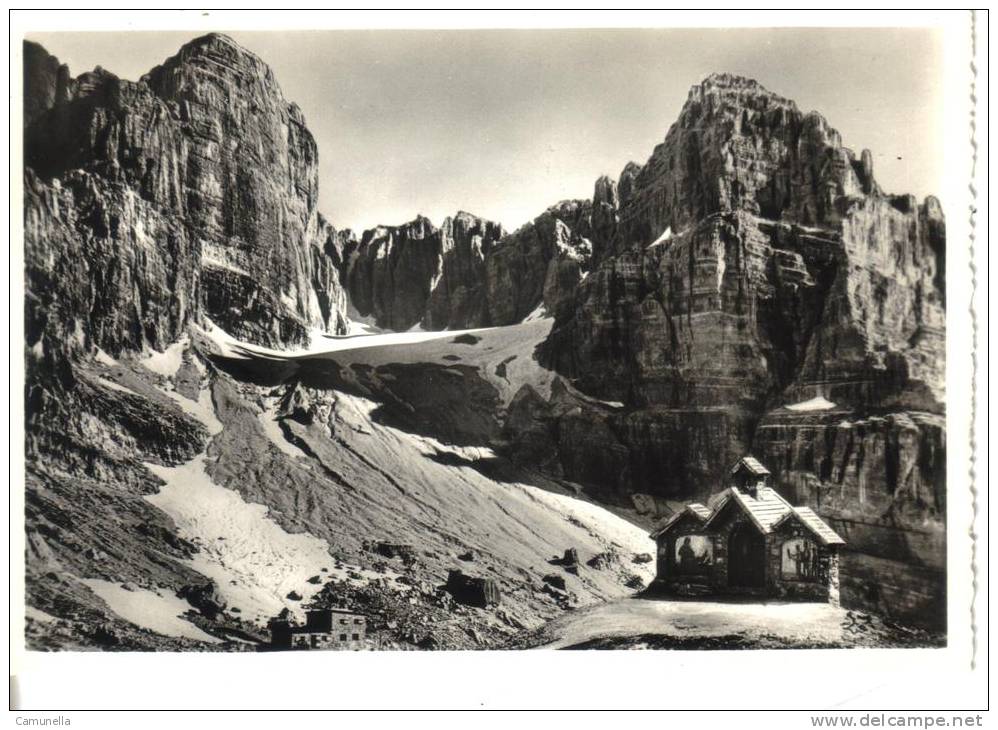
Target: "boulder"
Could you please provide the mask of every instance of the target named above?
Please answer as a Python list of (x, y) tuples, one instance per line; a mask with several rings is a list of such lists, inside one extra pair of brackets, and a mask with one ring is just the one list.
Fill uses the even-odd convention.
[(183, 586), (177, 593), (179, 597), (185, 599), (191, 606), (195, 608), (206, 618), (213, 620), (225, 609), (227, 604), (219, 592), (217, 585), (213, 580), (205, 583), (191, 584)]
[(607, 569), (621, 562), (619, 554), (612, 550), (607, 550), (595, 555), (586, 562), (586, 565), (594, 569), (600, 570)]
[(546, 584), (563, 591), (566, 590), (566, 581), (564, 576), (556, 574), (547, 574), (542, 579), (545, 584)]
[(463, 574), (461, 570), (450, 570), (445, 589), (453, 597), (456, 602), (466, 605), (482, 608), (499, 605), (501, 598), (501, 594), (496, 582), (490, 578), (474, 577)]
[(638, 590), (643, 589), (645, 586), (644, 580), (639, 576), (634, 574), (630, 574), (625, 578), (624, 585), (628, 588)]
[(416, 551), (412, 545), (391, 543), (382, 541), (376, 543), (370, 548), (376, 553), (384, 557), (391, 559), (398, 558), (406, 565), (410, 565), (415, 563), (417, 559)]

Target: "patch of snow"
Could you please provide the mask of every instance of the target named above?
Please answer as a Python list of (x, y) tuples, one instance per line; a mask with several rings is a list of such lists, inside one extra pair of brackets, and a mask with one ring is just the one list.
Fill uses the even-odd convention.
[(431, 340), (453, 337), (461, 334), (482, 332), (493, 328), (485, 328), (445, 331), (381, 332), (377, 334), (368, 334), (337, 336), (326, 335), (311, 343), (308, 348), (284, 351), (270, 349), (237, 340), (215, 324), (208, 321), (208, 329), (200, 329), (201, 333), (213, 343), (223, 357), (246, 359), (256, 356), (274, 359), (284, 359), (298, 356), (323, 354), (352, 349), (390, 345), (414, 344)]
[(673, 233), (670, 225), (662, 233), (658, 238), (648, 245), (648, 249), (649, 248), (660, 245), (668, 241), (673, 237)]
[(191, 607), (186, 601), (166, 591), (137, 588), (129, 590), (116, 583), (99, 579), (83, 579), (82, 582), (104, 601), (116, 615), (136, 625), (162, 635), (179, 638), (187, 638), (212, 643), (222, 643), (219, 639), (208, 634), (182, 617)]
[(375, 325), (367, 323), (363, 321), (354, 320), (350, 320), (347, 326), (348, 331), (346, 335), (350, 336), (378, 334), (385, 331)]
[(101, 386), (111, 390), (122, 392), (133, 395), (138, 395), (135, 391), (120, 384), (99, 376), (96, 379)]
[(224, 269), (245, 276), (249, 276), (249, 273), (243, 268), (234, 262), (225, 250), (202, 240), (202, 250), (200, 259), (200, 263), (204, 266), (210, 266), (216, 268)]
[(224, 425), (217, 418), (209, 389), (202, 389), (199, 393), (198, 401), (194, 401), (174, 391), (162, 389), (159, 390), (169, 397), (180, 406), (183, 411), (196, 419), (204, 425), (211, 435), (216, 435), (224, 429)]
[(58, 619), (43, 611), (33, 606), (27, 605), (25, 607), (25, 617), (33, 619), (42, 623), (55, 623)]
[(141, 364), (148, 369), (165, 377), (174, 377), (182, 364), (183, 355), (188, 343), (188, 339), (185, 335), (169, 346), (162, 352), (153, 351), (140, 360)]
[(256, 415), (265, 433), (274, 445), (284, 453), (294, 458), (304, 457), (308, 456), (302, 450), (287, 439), (279, 424), (272, 407)]
[(118, 361), (116, 360), (100, 348), (97, 347), (95, 357), (96, 361), (109, 367), (118, 366)]
[(537, 321), (542, 319), (549, 318), (546, 312), (543, 302), (542, 302), (529, 314), (521, 321), (528, 322)]
[[(374, 334), (382, 333), (387, 331), (377, 326), (374, 316), (362, 316), (356, 309), (351, 302), (348, 301), (347, 309), (348, 329), (347, 335), (350, 336)], [(356, 257), (357, 253), (355, 251), (352, 255), (351, 260)]]
[(811, 399), (794, 404), (784, 405), (789, 410), (803, 412), (826, 410), (836, 407), (836, 404), (831, 402), (819, 395)]
[[(290, 534), (269, 517), (267, 506), (246, 502), (238, 492), (216, 485), (205, 471), (205, 455), (203, 454), (176, 468), (146, 463), (147, 468), (166, 482), (158, 493), (145, 497), (149, 502), (173, 518), (182, 536), (198, 545), (200, 549), (187, 564), (195, 570), (213, 579), (230, 607), (239, 607), (244, 618), (262, 625), (286, 607), (300, 619), (305, 616), (302, 607), (322, 586), (306, 582), (311, 576), (319, 575), (333, 577), (346, 571), (336, 568), (327, 542), (308, 533)], [(293, 590), (302, 596), (302, 601), (292, 601), (286, 597)]]

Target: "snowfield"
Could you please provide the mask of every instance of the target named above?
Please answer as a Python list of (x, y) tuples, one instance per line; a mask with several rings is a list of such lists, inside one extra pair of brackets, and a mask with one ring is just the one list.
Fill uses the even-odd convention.
[(667, 227), (658, 238), (657, 238), (647, 246), (649, 248), (660, 245), (669, 241), (673, 237), (673, 233), (671, 227)]
[[(146, 463), (147, 468), (166, 482), (159, 493), (145, 497), (148, 501), (174, 519), (182, 536), (198, 545), (200, 550), (188, 563), (190, 567), (215, 580), (221, 594), (231, 606), (239, 607), (243, 618), (262, 624), (286, 607), (303, 618), (301, 604), (308, 601), (321, 586), (306, 582), (312, 576), (338, 573), (326, 542), (307, 534), (289, 534), (267, 516), (268, 507), (245, 502), (238, 492), (217, 486), (204, 471), (205, 458), (203, 454), (179, 467), (167, 467)], [(293, 590), (302, 595), (302, 601), (294, 601), (286, 597)]]
[(98, 376), (94, 379), (103, 387), (112, 390), (132, 395), (138, 395), (135, 391), (116, 382), (107, 379), (103, 377)]
[(304, 356), (322, 355), (351, 349), (384, 346), (409, 345), (440, 339), (451, 338), (462, 334), (483, 332), (493, 328), (439, 331), (425, 331), (416, 329), (405, 332), (384, 331), (368, 334), (372, 327), (363, 324), (355, 328), (351, 327), (351, 334), (339, 336), (331, 335), (318, 331), (312, 333), (310, 347), (284, 351), (275, 350), (238, 340), (210, 321), (207, 329), (198, 328), (199, 332), (211, 342), (217, 354), (227, 358), (245, 359), (256, 357), (275, 359), (285, 359)]
[(531, 322), (543, 319), (547, 317), (546, 311), (543, 303), (539, 305), (523, 319), (523, 322)]
[(127, 589), (116, 583), (99, 579), (82, 579), (82, 582), (103, 600), (115, 614), (135, 625), (163, 635), (178, 638), (186, 638), (211, 643), (220, 643), (219, 639), (208, 634), (181, 616), (192, 608), (186, 601), (165, 591), (147, 589), (135, 587)]

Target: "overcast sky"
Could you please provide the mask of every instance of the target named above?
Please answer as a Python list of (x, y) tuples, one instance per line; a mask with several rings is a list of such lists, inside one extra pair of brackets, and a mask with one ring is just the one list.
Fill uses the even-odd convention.
[[(540, 31), (402, 31), (228, 32), (233, 38), (271, 65), (287, 99), (298, 103), (318, 144), (320, 157), (320, 209), (335, 226), (359, 229), (407, 221), (420, 212), (439, 224), (444, 217), (462, 209), (500, 222), (512, 230), (563, 198), (591, 197), (594, 180), (603, 173), (616, 177), (628, 159), (643, 163), (677, 117), (690, 87), (715, 70), (753, 77), (772, 91), (795, 100), (803, 110), (819, 110), (853, 150), (872, 149), (877, 179), (888, 192), (912, 192), (920, 198), (940, 192), (942, 167), (942, 40), (935, 32), (917, 29), (838, 29)], [(190, 32), (29, 33), (68, 66), (74, 76), (98, 65), (133, 81), (199, 33)]]

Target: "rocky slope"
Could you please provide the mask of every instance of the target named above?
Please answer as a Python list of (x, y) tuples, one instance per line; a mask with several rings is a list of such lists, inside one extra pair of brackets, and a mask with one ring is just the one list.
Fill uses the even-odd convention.
[[(316, 600), (371, 610), (377, 647), (497, 647), (571, 607), (628, 595), (651, 571), (632, 557), (649, 549), (644, 527), (685, 501), (704, 498), (723, 484), (726, 467), (750, 450), (772, 469), (780, 491), (828, 518), (850, 543), (842, 578), (843, 600), (898, 619), (941, 624), (945, 582), (944, 223), (939, 202), (885, 194), (874, 179), (870, 153), (853, 155), (823, 119), (745, 79), (720, 75), (695, 86), (677, 122), (644, 165), (628, 162), (617, 181), (601, 176), (590, 200), (562, 201), (515, 232), (462, 211), (438, 226), (424, 218), (355, 234), (335, 229), (317, 211), (317, 148), (296, 106), (285, 101), (267, 65), (226, 37), (215, 34), (195, 40), (134, 84), (99, 69), (77, 76), (33, 43), (25, 47), (26, 504), (29, 637), (36, 648), (248, 648), (262, 636), (266, 616)], [(495, 579), (504, 596), (500, 611), (457, 606), (441, 584), (453, 568)], [(349, 312), (389, 331), (491, 329), (357, 341), (322, 337), (346, 333)], [(551, 558), (572, 546), (592, 562), (556, 589), (544, 576), (565, 571)]]
[[(371, 615), (369, 646), (379, 648), (484, 648), (505, 646), (519, 631), (537, 626), (570, 608), (632, 594), (652, 579), (650, 564), (633, 558), (654, 548), (643, 529), (574, 494), (569, 487), (514, 467), (487, 448), (460, 443), (487, 439), (501, 393), (495, 367), (515, 353), (528, 354), (546, 330), (542, 321), (519, 332), (470, 344), (447, 337), (413, 355), (417, 361), (404, 368), (389, 353), (355, 351), (330, 358), (275, 356), (229, 357), (199, 331), (170, 348), (169, 357), (86, 358), (71, 363), (71, 384), (30, 408), (27, 497), (28, 551), (27, 559), (28, 637), (32, 648), (179, 649), (251, 650), (266, 634), (266, 621), (284, 610), (298, 612), (312, 601), (363, 610)], [(499, 608), (461, 606), (444, 587), (450, 569), (492, 579), (503, 595)], [(558, 559), (570, 547), (595, 564), (566, 571)], [(505, 377), (537, 380), (535, 371), (510, 369)], [(551, 574), (564, 579), (557, 589), (544, 581)], [(468, 365), (454, 365), (457, 351), (466, 353)], [(437, 408), (429, 415), (416, 413), (425, 403)]]

